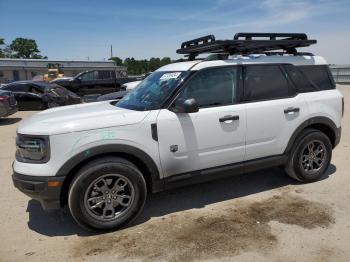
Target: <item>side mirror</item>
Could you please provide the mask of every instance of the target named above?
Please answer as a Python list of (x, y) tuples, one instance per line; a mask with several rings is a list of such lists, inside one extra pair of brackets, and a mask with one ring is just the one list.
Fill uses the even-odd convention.
[(188, 98), (190, 99), (186, 99), (183, 104), (184, 109), (185, 113), (194, 113), (199, 111), (199, 108), (195, 99), (193, 98)]
[(175, 106), (173, 107), (173, 111), (176, 113), (194, 113), (199, 111), (199, 108), (195, 99), (193, 98), (189, 98), (184, 101), (182, 100), (178, 100), (175, 102)]

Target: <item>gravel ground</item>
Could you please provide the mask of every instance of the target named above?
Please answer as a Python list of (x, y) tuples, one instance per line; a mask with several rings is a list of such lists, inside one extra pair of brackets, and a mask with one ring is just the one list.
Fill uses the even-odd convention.
[[(19, 112), (7, 119), (0, 119), (0, 186), (0, 197), (2, 209), (0, 213), (0, 261), (62, 261), (66, 260), (89, 261), (155, 261), (159, 260), (178, 261), (210, 260), (221, 261), (313, 261), (350, 261), (350, 211), (349, 207), (350, 195), (350, 175), (348, 169), (350, 147), (350, 106), (346, 105), (341, 142), (333, 153), (332, 164), (323, 180), (309, 184), (300, 184), (293, 181), (282, 171), (276, 168), (245, 175), (159, 193), (149, 197), (145, 210), (139, 219), (127, 228), (109, 234), (91, 235), (81, 230), (75, 223), (66, 209), (51, 213), (44, 213), (39, 204), (28, 198), (13, 187), (11, 179), (12, 170), (11, 165), (15, 151), (15, 137), (16, 129), (21, 119), (28, 117), (36, 112)], [(346, 101), (350, 101), (350, 86), (338, 86)]]

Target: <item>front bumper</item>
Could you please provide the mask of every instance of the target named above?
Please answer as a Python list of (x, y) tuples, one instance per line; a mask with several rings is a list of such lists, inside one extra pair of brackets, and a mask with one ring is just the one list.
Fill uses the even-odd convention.
[(19, 189), (20, 191), (33, 199), (38, 200), (41, 204), (44, 210), (48, 211), (58, 209), (61, 207), (61, 203), (60, 199), (62, 186), (63, 185), (64, 177), (52, 177), (31, 176), (23, 175), (15, 172), (12, 176), (13, 182), (15, 187)]

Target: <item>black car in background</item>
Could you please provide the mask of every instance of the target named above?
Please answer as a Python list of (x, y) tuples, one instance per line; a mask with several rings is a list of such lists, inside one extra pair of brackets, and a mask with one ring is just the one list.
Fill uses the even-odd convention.
[(0, 117), (6, 117), (13, 114), (18, 111), (17, 106), (17, 101), (16, 101), (12, 92), (3, 90), (0, 90)]
[(48, 83), (44, 82), (30, 81), (17, 81), (1, 87), (1, 90), (7, 90), (13, 92), (14, 96), (18, 103), (19, 110), (40, 110), (53, 107), (67, 105), (76, 104), (81, 103), (81, 98), (74, 93), (56, 84)]
[(124, 83), (132, 82), (133, 81), (142, 80), (145, 76), (131, 77), (127, 76), (126, 72), (122, 71), (110, 70), (94, 70), (82, 72), (77, 75), (71, 79), (62, 79), (58, 78), (50, 82), (55, 83), (66, 88), (71, 91), (82, 97), (88, 97), (84, 100), (89, 100), (89, 98), (96, 99), (98, 96), (114, 92), (121, 91)]

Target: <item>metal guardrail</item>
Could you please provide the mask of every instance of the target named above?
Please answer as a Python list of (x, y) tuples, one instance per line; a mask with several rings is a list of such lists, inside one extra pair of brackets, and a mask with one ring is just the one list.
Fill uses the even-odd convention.
[(350, 65), (341, 65), (343, 66), (335, 65), (331, 65), (330, 68), (331, 71), (333, 76), (336, 83), (339, 83), (350, 84)]

